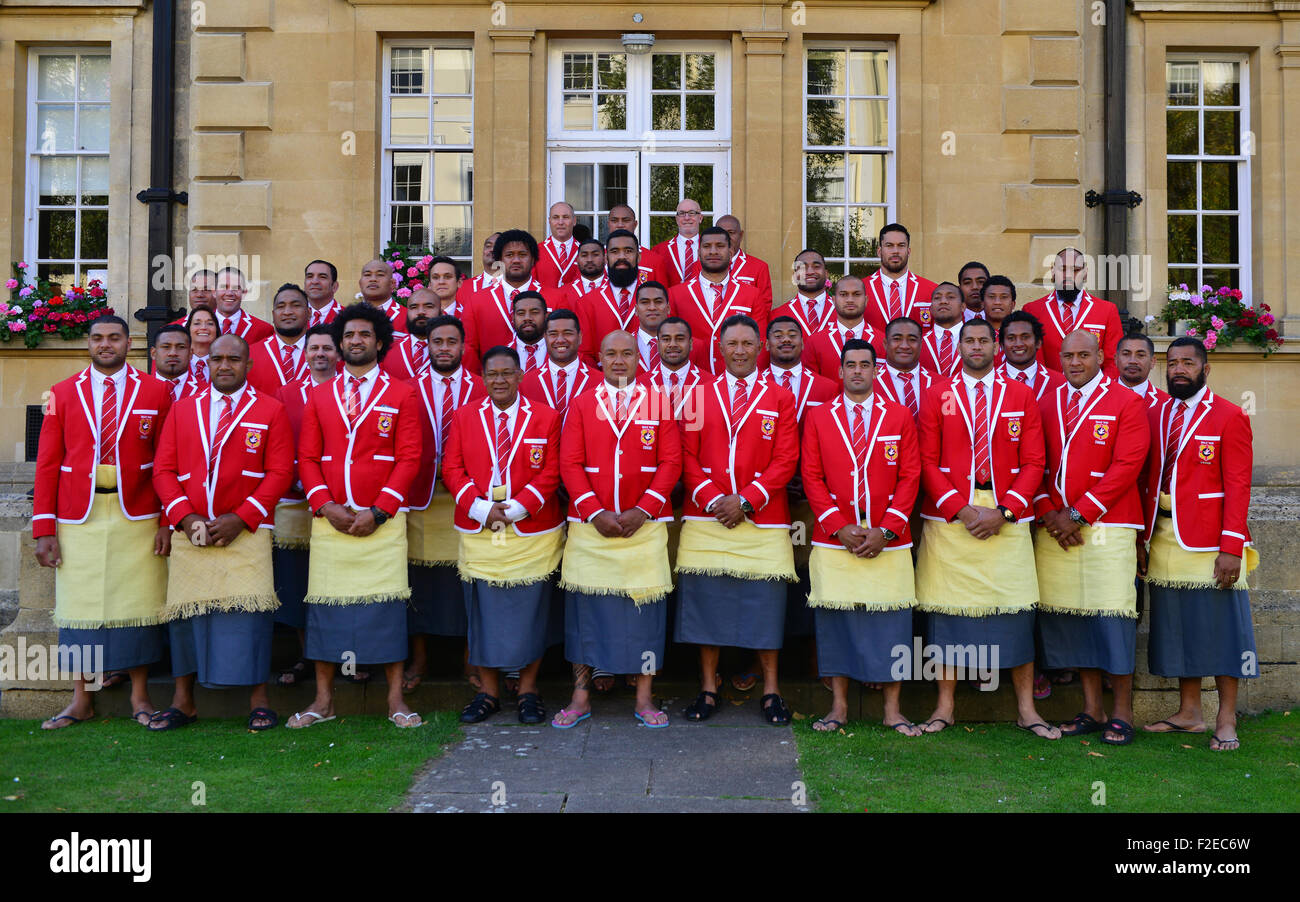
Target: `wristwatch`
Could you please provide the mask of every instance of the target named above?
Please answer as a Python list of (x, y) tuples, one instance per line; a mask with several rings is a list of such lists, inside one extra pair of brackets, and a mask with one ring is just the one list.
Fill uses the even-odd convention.
[(1010, 523), (1016, 521), (1015, 514), (1007, 507), (1003, 505), (998, 505), (997, 509), (1001, 514), (1006, 522)]
[(382, 525), (391, 517), (385, 512), (376, 506), (372, 506), (370, 509), (375, 520), (377, 527)]
[(755, 510), (752, 504), (746, 499), (742, 499), (741, 507), (743, 512), (747, 514), (753, 514)]
[(897, 534), (886, 528), (881, 527), (881, 531), (886, 540), (892, 542), (897, 538)]
[(1080, 525), (1087, 525), (1087, 522), (1081, 514), (1072, 505), (1068, 510), (1068, 514), (1071, 521)]

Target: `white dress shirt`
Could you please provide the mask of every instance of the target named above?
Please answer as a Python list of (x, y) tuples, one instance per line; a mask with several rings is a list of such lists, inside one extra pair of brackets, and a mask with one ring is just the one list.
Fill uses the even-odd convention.
[(559, 384), (558, 374), (562, 369), (566, 374), (566, 403), (573, 398), (574, 387), (582, 362), (580, 357), (575, 357), (570, 363), (564, 366), (559, 366), (552, 360), (548, 359), (547, 364), (552, 385), (558, 390)]
[(463, 377), (463, 367), (458, 367), (453, 373), (445, 374), (432, 370), (434, 404), (435, 408), (435, 414), (438, 423), (442, 423), (443, 411), (443, 395), (444, 389), (443, 378), (450, 378), (453, 405), (459, 397), (461, 389), (461, 381)]
[[(532, 355), (532, 367), (541, 368), (548, 362), (545, 337), (541, 336), (534, 348)], [(528, 360), (529, 354), (526, 348), (526, 343), (516, 335), (514, 342), (514, 348), (519, 356), (521, 371), (527, 372), (529, 368)]]
[(787, 370), (774, 364), (769, 367), (769, 379), (775, 386), (784, 387), (782, 378), (787, 372), (791, 379), (790, 389), (795, 398), (799, 398), (803, 368), (800, 363), (796, 363), (793, 367)]
[(214, 387), (210, 387), (208, 394), (209, 398), (208, 429), (210, 443), (214, 444), (222, 438), (217, 432), (220, 419), (223, 398), (229, 397), (231, 401), (231, 408), (232, 414), (237, 411), (242, 400), (247, 386), (247, 382), (236, 391), (227, 395), (219, 391)]
[(1035, 358), (1029, 366), (1022, 370), (1012, 365), (1009, 361), (1005, 361), (1003, 365), (1004, 378), (1008, 381), (1018, 381), (1018, 375), (1023, 372), (1026, 378), (1028, 387), (1032, 389), (1036, 386), (1039, 373), (1039, 368)]
[[(990, 466), (992, 465), (992, 449), (991, 445), (993, 436), (992, 420), (993, 392), (996, 370), (992, 369), (981, 378), (977, 380), (963, 369), (961, 375), (967, 396), (972, 419), (977, 408), (976, 403), (975, 387), (977, 383), (984, 385), (984, 392), (986, 408), (986, 421), (989, 444)], [(977, 430), (972, 428), (972, 445)]]
[(120, 427), (122, 419), (121, 414), (124, 397), (126, 381), (126, 365), (124, 365), (115, 373), (110, 375), (102, 374), (94, 366), (90, 367), (93, 407), (92, 414), (98, 424), (102, 407), (105, 380), (110, 379), (114, 382), (116, 394), (116, 418)]
[[(890, 378), (894, 394), (900, 404), (906, 405), (906, 396), (904, 388), (904, 381), (898, 376), (902, 371), (887, 363), (885, 363), (886, 375)], [(912, 375), (911, 383), (913, 392), (919, 406), (923, 385), (920, 367), (916, 366), (909, 371)]]
[(700, 274), (697, 278), (700, 288), (701, 295), (707, 303), (711, 305), (714, 299), (714, 286), (720, 286), (722, 291), (722, 296), (724, 303), (729, 293), (729, 287), (730, 279), (729, 274), (719, 283), (710, 282), (701, 270)]
[(1140, 397), (1145, 398), (1149, 391), (1150, 384), (1149, 379), (1144, 380), (1140, 383), (1133, 386), (1129, 386), (1120, 379), (1120, 384), (1136, 393)]
[[(504, 411), (493, 403), (489, 405), (490, 448), (495, 455), (496, 431), (498, 427), (500, 413), (505, 413), (507, 418), (506, 423), (507, 433), (513, 436), (520, 405), (518, 394), (511, 406)], [(490, 496), (473, 501), (469, 513), (470, 517), (484, 526), (494, 504)], [(505, 514), (508, 520), (513, 523), (527, 515), (527, 511), (521, 503), (514, 499), (508, 499), (505, 503)], [(493, 469), (492, 486), (505, 485), (505, 474), (501, 472), (505, 465), (506, 461), (497, 461)]]

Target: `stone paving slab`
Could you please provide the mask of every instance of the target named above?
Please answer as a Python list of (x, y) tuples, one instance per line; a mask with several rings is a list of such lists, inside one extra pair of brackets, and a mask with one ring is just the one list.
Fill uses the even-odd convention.
[(579, 790), (568, 795), (563, 809), (565, 813), (604, 813), (613, 811), (631, 813), (797, 813), (809, 811), (807, 807), (796, 807), (789, 802), (767, 801), (742, 798), (683, 797), (659, 794), (639, 795), (598, 792)]

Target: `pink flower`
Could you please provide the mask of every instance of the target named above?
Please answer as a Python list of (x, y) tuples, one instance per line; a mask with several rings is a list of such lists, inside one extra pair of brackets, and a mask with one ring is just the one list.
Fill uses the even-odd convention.
[(19, 290), (19, 297), (26, 298), (32, 294), (34, 289), (30, 286), (25, 286)]
[(1196, 328), (1188, 328), (1185, 334), (1191, 337), (1196, 337), (1198, 334)]
[(396, 291), (396, 296), (403, 299), (411, 297), (412, 290), (408, 288), (401, 288)]
[(1208, 330), (1204, 339), (1203, 344), (1207, 350), (1211, 350), (1215, 348), (1218, 336), (1216, 332), (1212, 330)]
[(1205, 300), (1204, 298), (1198, 295), (1193, 295), (1189, 300), (1192, 305), (1198, 307), (1202, 306)]
[(21, 270), (25, 270), (28, 268), (28, 264), (25, 262), (20, 262), (15, 265)]
[[(1211, 316), (1211, 323), (1214, 329), (1215, 330), (1220, 331), (1224, 329), (1226, 324), (1225, 324), (1224, 320), (1217, 316)], [(1206, 334), (1212, 334), (1211, 332)]]
[(26, 322), (22, 321), (12, 321), (7, 324), (10, 331), (15, 332), (26, 331)]
[(423, 266), (428, 267), (431, 263), (433, 259), (433, 255), (425, 255), (420, 261)]
[(415, 267), (411, 267), (406, 270), (406, 276), (409, 278), (414, 278), (419, 275), (419, 271)]
[(1264, 326), (1271, 326), (1276, 321), (1271, 313), (1265, 313), (1259, 316), (1259, 323)]
[(15, 279), (11, 279), (6, 280), (5, 286), (7, 289), (12, 290), (19, 288), (19, 282)]
[(394, 272), (392, 278), (396, 284), (401, 284), (404, 278), (402, 272)]
[(1226, 297), (1231, 294), (1231, 290), (1228, 286), (1223, 286), (1217, 291), (1217, 295), (1221, 297)]

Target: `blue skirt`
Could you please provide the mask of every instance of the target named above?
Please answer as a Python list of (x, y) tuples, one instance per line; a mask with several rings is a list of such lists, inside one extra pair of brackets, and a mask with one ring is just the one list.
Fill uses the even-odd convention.
[[(897, 678), (892, 671), (898, 659), (892, 652), (900, 644), (910, 653), (912, 648), (912, 610), (908, 608), (884, 611), (848, 610), (817, 608), (814, 612), (819, 677), (840, 676), (863, 682), (895, 682)], [(910, 667), (905, 678), (911, 678)]]
[(984, 646), (987, 650), (987, 660), (992, 667), (993, 649), (997, 650), (997, 669), (1011, 668), (1034, 661), (1034, 630), (1035, 614), (1032, 609), (1020, 612), (973, 617), (930, 612), (927, 633), (927, 643), (942, 646), (944, 666), (955, 666), (963, 654), (955, 647)]
[(404, 661), (407, 655), (406, 603), (401, 601), (345, 605), (307, 604), (306, 639), (304, 657), (310, 660), (343, 663), (347, 653), (355, 664), (383, 664)]
[(663, 668), (666, 633), (667, 603), (663, 600), (637, 607), (630, 597), (619, 595), (591, 594), (570, 590), (565, 593), (565, 658), (574, 664), (584, 664), (614, 674), (639, 674), (647, 663), (652, 672)]
[(174, 621), (169, 624), (173, 676), (196, 674), (200, 685), (215, 689), (258, 685), (269, 680), (274, 612), (214, 612)]
[(678, 604), (674, 640), (683, 643), (778, 651), (783, 644), (788, 584), (781, 580), (743, 579), (731, 576), (714, 576), (683, 572), (678, 579)]
[(78, 663), (72, 655), (60, 654), (60, 669), (66, 672), (73, 669), (72, 664), (78, 664), (84, 671), (96, 663), (93, 646), (102, 646), (102, 668), (104, 672), (126, 670), (151, 664), (161, 659), (164, 646), (164, 628), (160, 626), (139, 626), (135, 627), (96, 628), (82, 629), (58, 628), (58, 644), (64, 646), (93, 647), (89, 656), (79, 653), (82, 660)]
[(567, 591), (561, 588), (553, 580), (553, 586), (549, 600), (548, 616), (545, 643), (546, 648), (563, 644), (566, 640), (566, 601)]
[(814, 635), (814, 609), (808, 606), (807, 598), (811, 590), (809, 569), (806, 565), (796, 565), (797, 583), (787, 583), (787, 599), (785, 621), (785, 637), (792, 638)]
[(408, 634), (464, 637), (468, 633), (464, 591), (455, 565), (428, 566), (408, 564), (408, 578), (412, 591), (407, 618)]
[(462, 582), (468, 621), (467, 637), (470, 665), (508, 670), (521, 669), (543, 656), (547, 646), (548, 625), (553, 596), (553, 579), (549, 579), (522, 586), (505, 587), (493, 586), (482, 580)]
[(1133, 674), (1135, 666), (1137, 622), (1136, 618), (1074, 614), (1039, 611), (1037, 615), (1037, 626), (1042, 639), (1042, 662), (1045, 669), (1097, 668), (1109, 674), (1120, 675)]
[(306, 594), (309, 559), (309, 550), (272, 547), (272, 559), (274, 586), (276, 594), (280, 601), (280, 606), (274, 613), (274, 622), (287, 625), (296, 629), (304, 629), (306, 624), (306, 607), (303, 601)]
[(1169, 678), (1224, 676), (1252, 678), (1258, 675), (1257, 656), (1247, 590), (1224, 590), (1208, 588), (1178, 589), (1149, 584), (1150, 594), (1150, 631), (1148, 647), (1149, 670), (1153, 674)]

